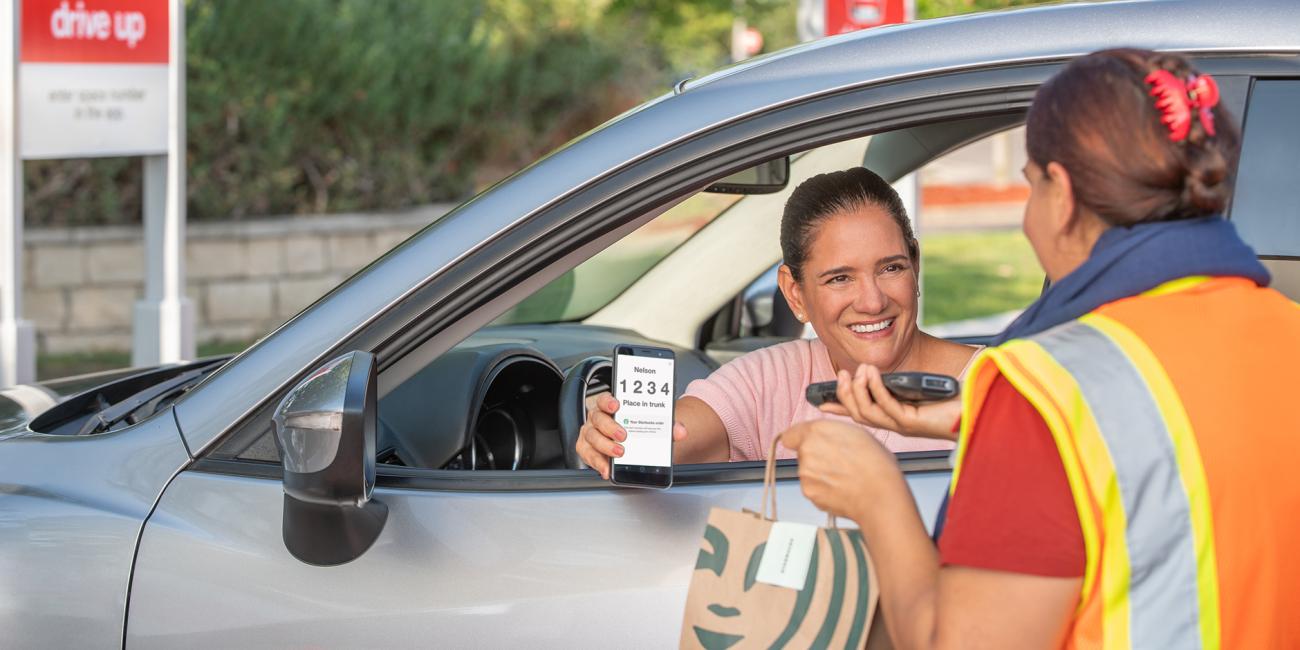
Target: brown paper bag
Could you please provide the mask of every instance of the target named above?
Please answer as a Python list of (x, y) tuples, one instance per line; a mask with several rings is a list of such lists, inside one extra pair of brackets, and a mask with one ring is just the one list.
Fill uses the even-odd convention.
[(768, 456), (761, 513), (711, 509), (688, 594), (679, 646), (715, 650), (727, 648), (863, 648), (872, 623), (879, 595), (874, 569), (859, 530), (840, 530), (831, 517), (828, 527), (818, 529), (802, 588), (796, 589), (758, 582), (757, 576), (776, 516), (775, 438)]

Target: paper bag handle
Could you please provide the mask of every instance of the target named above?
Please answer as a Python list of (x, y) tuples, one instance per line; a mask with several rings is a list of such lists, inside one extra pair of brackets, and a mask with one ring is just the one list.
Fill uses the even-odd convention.
[[(777, 518), (775, 480), (776, 452), (778, 442), (783, 432), (778, 432), (771, 440), (766, 461), (764, 477), (764, 486), (760, 512), (760, 516), (764, 519), (775, 521)], [(767, 515), (770, 502), (771, 516)]]
[[(764, 476), (764, 486), (760, 512), (760, 517), (767, 520), (777, 521), (775, 478), (775, 472), (777, 456), (777, 445), (783, 433), (779, 432), (772, 439), (769, 447)], [(836, 517), (832, 513), (827, 513), (827, 528), (838, 528)], [(769, 518), (768, 514), (769, 503), (771, 514)]]

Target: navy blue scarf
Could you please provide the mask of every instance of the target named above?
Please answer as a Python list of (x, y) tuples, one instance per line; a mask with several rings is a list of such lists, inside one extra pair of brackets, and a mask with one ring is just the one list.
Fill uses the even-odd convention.
[(1129, 227), (1111, 227), (1101, 235), (1086, 261), (1078, 268), (1051, 286), (994, 340), (993, 345), (1038, 333), (1057, 325), (1074, 320), (1109, 302), (1142, 293), (1172, 280), (1190, 276), (1235, 276), (1248, 278), (1260, 286), (1268, 286), (1271, 277), (1252, 249), (1240, 239), (1232, 223), (1218, 216), (1142, 224)]
[[(1141, 224), (1129, 227), (1112, 227), (1104, 232), (1083, 264), (1058, 282), (1053, 284), (993, 341), (993, 345), (1035, 334), (1076, 319), (1110, 302), (1145, 292), (1167, 282), (1189, 276), (1231, 276), (1248, 278), (1260, 286), (1268, 286), (1272, 278), (1254, 252), (1239, 236), (1231, 222), (1219, 217), (1201, 218)], [(946, 494), (936, 518), (934, 537), (937, 543), (945, 522), (948, 500)]]

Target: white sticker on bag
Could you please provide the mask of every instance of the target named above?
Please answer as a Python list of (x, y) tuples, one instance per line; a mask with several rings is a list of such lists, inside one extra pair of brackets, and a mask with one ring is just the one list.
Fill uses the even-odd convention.
[(818, 527), (813, 525), (787, 522), (774, 522), (771, 528), (755, 579), (759, 582), (799, 590), (804, 587), (816, 542)]

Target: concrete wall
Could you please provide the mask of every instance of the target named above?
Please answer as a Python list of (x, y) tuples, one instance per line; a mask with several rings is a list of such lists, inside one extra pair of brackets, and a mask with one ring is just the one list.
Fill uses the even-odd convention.
[[(188, 225), (186, 258), (187, 294), (195, 304), (198, 342), (252, 340), (264, 334), (316, 300), (335, 285), (446, 212), (449, 206), (435, 205), (401, 213), (310, 216), (218, 223), (193, 223)], [(133, 305), (143, 294), (144, 259), (141, 228), (117, 226), (25, 231), (24, 317), (36, 324), (40, 354), (98, 350), (129, 350)]]

